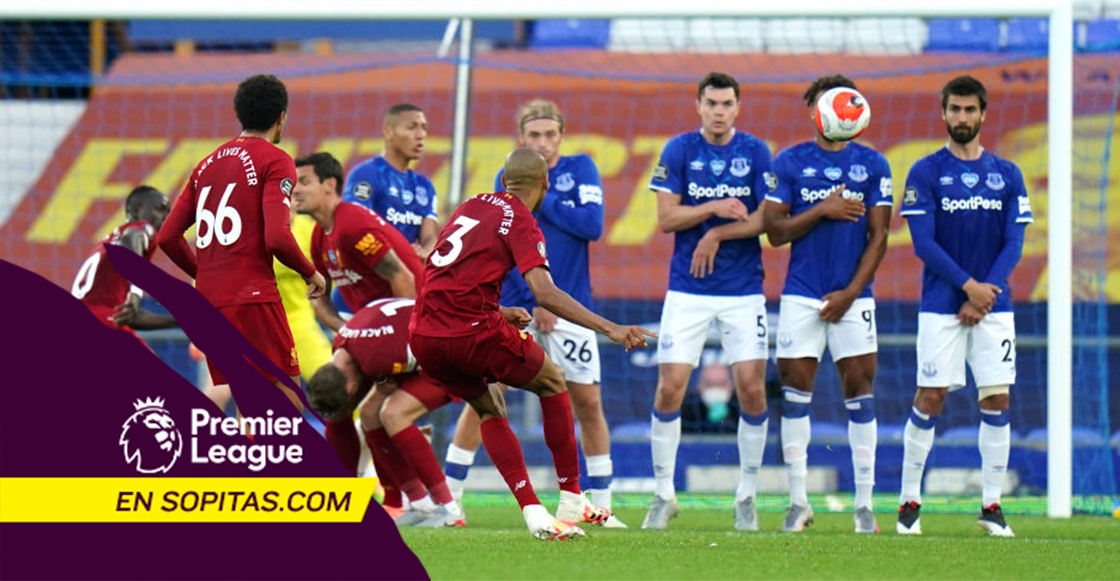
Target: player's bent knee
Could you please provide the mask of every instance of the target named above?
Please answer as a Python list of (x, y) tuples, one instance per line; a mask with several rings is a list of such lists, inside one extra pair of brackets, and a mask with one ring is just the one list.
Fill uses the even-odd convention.
[(978, 402), (990, 404), (989, 409), (1007, 409), (1009, 402), (1010, 385), (1007, 384), (1003, 385), (978, 387)]

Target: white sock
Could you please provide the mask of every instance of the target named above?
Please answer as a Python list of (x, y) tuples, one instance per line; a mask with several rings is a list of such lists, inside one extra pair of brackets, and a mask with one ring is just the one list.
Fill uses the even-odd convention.
[(874, 484), (877, 437), (877, 419), (866, 423), (858, 423), (849, 421), (848, 429), (854, 473), (855, 495), (855, 508), (864, 507), (871, 508)]
[(656, 495), (665, 500), (675, 500), (674, 478), (677, 453), (679, 447), (681, 428), (680, 412), (659, 414), (668, 420), (658, 419), (658, 411), (651, 416), (651, 450), (656, 486)]
[[(736, 496), (736, 503), (748, 498), (755, 497), (757, 492), (757, 479), (762, 460), (767, 438), (768, 426), (768, 415), (765, 411), (758, 416), (750, 416), (750, 423), (741, 411), (737, 435), (741, 474)], [(761, 417), (761, 424), (757, 423)]]
[[(936, 416), (925, 414), (914, 408), (904, 430), (904, 455), (902, 471), (902, 479), (900, 495), (900, 505), (911, 501), (921, 504), (921, 484), (926, 462), (934, 441), (935, 432), (934, 427)], [(926, 426), (921, 428), (918, 424)]]
[(469, 450), (458, 447), (454, 444), (449, 444), (445, 460), (445, 477), (449, 490), (456, 501), (461, 501), (463, 495), (466, 475), (475, 458), (476, 450)]
[(993, 425), (989, 420), (999, 423), (1007, 421), (1006, 412), (991, 413), (987, 410), (982, 410), (982, 419), (978, 439), (978, 445), (982, 461), (983, 488), (982, 497), (982, 506), (987, 507), (1000, 502), (1002, 490), (1005, 480), (1010, 448), (1010, 427), (1008, 422), (1001, 425)]
[(611, 500), (610, 481), (613, 474), (613, 463), (609, 454), (605, 454), (585, 457), (589, 483), (588, 490), (593, 505), (609, 509), (611, 508)]
[(783, 449), (783, 456), (787, 469), (787, 476), (791, 505), (808, 506), (807, 491), (807, 449), (811, 436), (811, 425), (808, 409), (812, 396), (811, 392), (805, 392), (788, 387), (783, 387), (783, 412), (780, 430)]
[(851, 451), (854, 476), (856, 508), (872, 508), (872, 494), (874, 486), (875, 465), (877, 442), (877, 420), (874, 414), (874, 398), (869, 395), (845, 400), (845, 406), (849, 414), (848, 432)]

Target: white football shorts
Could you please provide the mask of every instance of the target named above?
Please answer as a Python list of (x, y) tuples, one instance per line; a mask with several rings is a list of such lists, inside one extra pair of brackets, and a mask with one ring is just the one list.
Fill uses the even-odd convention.
[(531, 325), (527, 329), (549, 357), (564, 371), (566, 381), (579, 384), (600, 384), (600, 357), (596, 332), (570, 322), (559, 317), (553, 331), (548, 333), (542, 333)]
[(1016, 357), (1014, 317), (1012, 312), (996, 312), (984, 316), (977, 325), (970, 327), (962, 325), (955, 315), (921, 312), (919, 316), (917, 348), (917, 387), (929, 387), (959, 389), (966, 384), (965, 362), (971, 367), (977, 386), (983, 387), (1015, 384), (1016, 376), (1015, 361)]
[(724, 359), (729, 363), (751, 360), (766, 360), (768, 356), (768, 322), (764, 295), (759, 294), (739, 296), (698, 295), (669, 290), (664, 301), (657, 348), (657, 359), (659, 363), (685, 363), (698, 367), (711, 322), (715, 322), (724, 353)]
[(820, 360), (827, 345), (833, 361), (877, 352), (877, 332), (875, 314), (875, 303), (873, 298), (857, 298), (838, 323), (830, 323), (821, 319), (819, 312), (823, 305), (822, 300), (784, 294), (780, 301), (777, 348), (777, 359), (810, 358)]

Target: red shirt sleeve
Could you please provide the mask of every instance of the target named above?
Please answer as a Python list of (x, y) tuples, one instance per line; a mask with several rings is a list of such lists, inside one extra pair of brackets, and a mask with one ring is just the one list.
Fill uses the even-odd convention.
[(509, 233), (506, 238), (519, 272), (523, 274), (536, 267), (541, 266), (548, 267), (546, 246), (543, 235), (531, 214), (521, 206), (515, 206), (515, 217)]
[(290, 195), (295, 183), (296, 172), (293, 160), (285, 154), (278, 156), (270, 165), (265, 176), (262, 199), (265, 244), (268, 251), (282, 263), (298, 273), (305, 279), (310, 278), (317, 271), (300, 249), (291, 231), (290, 222)]
[(323, 276), (329, 278), (328, 270), (323, 262), (321, 257), (322, 253), (322, 232), (321, 227), (316, 224), (313, 231), (311, 239), (310, 250), (311, 258), (314, 266)]
[(392, 248), (387, 236), (375, 217), (362, 210), (346, 213), (341, 217), (344, 223), (340, 224), (340, 246), (346, 246), (366, 265), (372, 270)]
[(185, 231), (195, 222), (194, 173), (178, 197), (172, 209), (157, 235), (157, 241), (159, 246), (172, 261), (192, 278), (197, 278), (197, 262), (194, 254), (184, 236)]

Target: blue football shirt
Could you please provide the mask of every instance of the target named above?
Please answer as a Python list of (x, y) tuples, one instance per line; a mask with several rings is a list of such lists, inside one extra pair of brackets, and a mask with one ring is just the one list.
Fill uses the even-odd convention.
[(419, 236), (420, 226), (425, 218), (438, 219), (438, 203), (436, 191), (428, 178), (409, 169), (405, 172), (398, 171), (381, 155), (357, 165), (347, 178), (343, 194), (343, 201), (356, 203), (373, 210), (398, 230), (410, 242), (416, 242)]
[[(917, 161), (912, 167), (907, 179), (901, 212), (903, 216), (930, 215), (934, 217), (934, 240), (959, 267), (976, 280), (985, 280), (1002, 249), (1011, 229), (1017, 225), (1033, 223), (1029, 198), (1019, 168), (1013, 163), (985, 151), (979, 159), (970, 161), (957, 158), (946, 147)], [(964, 291), (936, 274), (927, 264), (924, 268), (920, 311), (955, 315), (968, 296)], [(992, 312), (1012, 311), (1010, 289), (1006, 280), (990, 282), (998, 285), (1003, 292), (997, 295)]]
[[(727, 145), (712, 145), (705, 140), (698, 130), (673, 137), (664, 147), (650, 183), (651, 190), (681, 195), (681, 205), (695, 206), (714, 200), (729, 197), (738, 198), (753, 214), (774, 183), (771, 152), (764, 141), (738, 130)], [(708, 230), (729, 223), (733, 220), (713, 216), (691, 228), (675, 232), (673, 252), (670, 269), (669, 290), (702, 295), (738, 296), (762, 293), (763, 269), (761, 259), (761, 248), (757, 237), (721, 241), (715, 260), (714, 271), (703, 278), (694, 278), (690, 272), (692, 256), (698, 242)]]
[[(814, 142), (804, 142), (783, 151), (775, 158), (774, 171), (777, 177), (777, 187), (766, 199), (790, 206), (790, 215), (795, 216), (807, 211), (827, 198), (835, 188), (845, 184), (844, 197), (863, 202), (867, 208), (892, 205), (892, 180), (889, 165), (881, 153), (857, 143), (850, 143), (837, 152), (824, 150)], [(819, 299), (828, 293), (846, 288), (855, 273), (867, 243), (868, 217), (867, 213), (855, 222), (824, 218), (802, 237), (792, 242), (789, 266), (783, 294)], [(858, 296), (872, 297), (870, 281)]]

